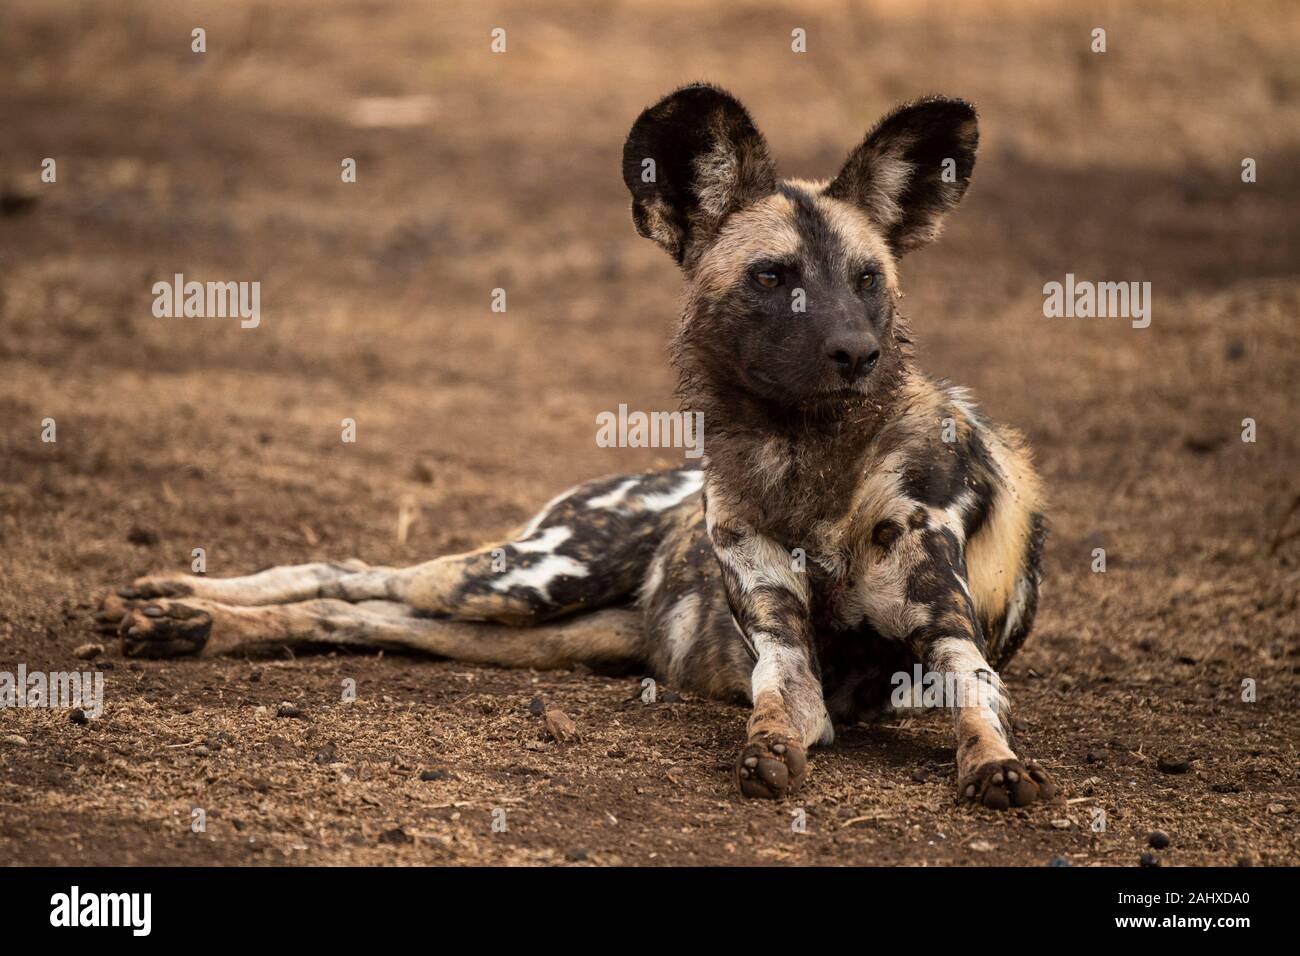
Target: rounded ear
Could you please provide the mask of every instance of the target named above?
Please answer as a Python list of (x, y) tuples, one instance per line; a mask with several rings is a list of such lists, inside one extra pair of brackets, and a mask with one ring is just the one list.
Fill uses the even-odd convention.
[(938, 236), (945, 216), (963, 197), (973, 170), (978, 142), (978, 123), (975, 108), (964, 100), (930, 97), (898, 108), (881, 120), (854, 151), (826, 192), (829, 196), (859, 205), (883, 230), (896, 256), (925, 244)]
[(634, 123), (624, 146), (622, 170), (625, 183), (632, 195), (632, 214), (638, 233), (657, 242), (680, 264), (686, 265), (715, 234), (726, 216), (775, 190), (775, 171), (765, 143), (745, 108), (731, 94), (709, 84), (696, 84), (680, 88), (643, 112)]

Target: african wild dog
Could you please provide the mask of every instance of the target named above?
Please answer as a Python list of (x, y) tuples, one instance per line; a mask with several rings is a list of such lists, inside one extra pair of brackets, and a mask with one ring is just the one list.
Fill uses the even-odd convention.
[[(1055, 789), (1044, 770), (1012, 753), (1008, 704), (996, 673), (1024, 641), (1035, 615), (1044, 524), (1042, 490), (1020, 435), (985, 419), (963, 390), (932, 381), (914, 368), (907, 323), (898, 310), (897, 258), (931, 240), (967, 188), (978, 140), (976, 113), (966, 102), (932, 97), (897, 109), (872, 129), (831, 182), (779, 181), (762, 137), (741, 104), (718, 88), (695, 84), (671, 94), (637, 118), (625, 146), (623, 168), (637, 231), (665, 248), (684, 271), (688, 291), (673, 349), (684, 407), (704, 412), (709, 434), (702, 467), (594, 480), (560, 495), (506, 542), (403, 569), (370, 567), (359, 561), (280, 567), (239, 578), (149, 576), (105, 599), (99, 626), (121, 634), (127, 655), (225, 654), (294, 643), (393, 646), (515, 667), (554, 668), (581, 662), (642, 666), (667, 684), (753, 704), (734, 777), (745, 796), (779, 797), (803, 782), (808, 746), (833, 740), (832, 725), (879, 710), (889, 697), (890, 675), (920, 665), (970, 693), (955, 702), (959, 796), (997, 809), (1051, 797)], [(617, 605), (637, 597), (641, 616)], [(797, 289), (805, 310), (791, 309)]]

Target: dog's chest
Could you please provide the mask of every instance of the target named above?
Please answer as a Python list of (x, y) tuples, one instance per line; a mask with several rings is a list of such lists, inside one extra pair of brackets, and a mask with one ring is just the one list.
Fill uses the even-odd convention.
[(811, 596), (811, 612), (825, 696), (836, 720), (847, 720), (879, 709), (888, 698), (892, 674), (908, 671), (914, 661), (910, 648), (893, 633), (892, 588), (887, 560), (867, 548), (852, 560), (840, 552), (810, 554), (807, 563)]

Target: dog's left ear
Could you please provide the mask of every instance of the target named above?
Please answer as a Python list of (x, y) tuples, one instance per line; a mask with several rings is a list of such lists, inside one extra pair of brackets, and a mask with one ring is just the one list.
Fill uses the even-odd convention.
[(775, 171), (764, 140), (743, 105), (727, 92), (708, 84), (694, 84), (677, 90), (643, 112), (632, 127), (624, 147), (622, 173), (632, 197), (632, 214), (638, 233), (657, 242), (679, 263), (686, 267), (716, 235), (723, 221), (732, 213), (775, 190)]
[(973, 170), (978, 142), (978, 126), (975, 108), (963, 100), (933, 97), (903, 106), (884, 117), (853, 152), (825, 194), (861, 207), (884, 232), (896, 256), (928, 243), (939, 235), (944, 217), (963, 197)]

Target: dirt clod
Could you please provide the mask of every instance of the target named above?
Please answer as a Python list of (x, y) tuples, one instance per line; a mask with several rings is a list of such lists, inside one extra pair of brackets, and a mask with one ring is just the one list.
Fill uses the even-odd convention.
[(545, 730), (548, 736), (559, 742), (565, 742), (576, 740), (579, 736), (577, 725), (569, 716), (559, 709), (551, 709), (546, 711), (544, 719), (545, 723)]
[(129, 531), (127, 537), (127, 541), (131, 544), (139, 546), (150, 546), (158, 544), (160, 539), (157, 533), (153, 530), (134, 525)]

